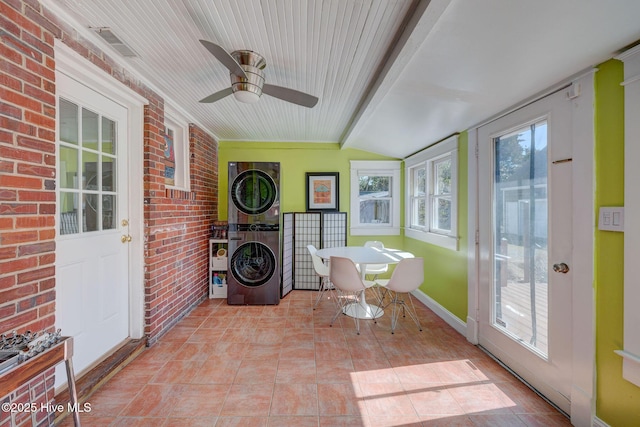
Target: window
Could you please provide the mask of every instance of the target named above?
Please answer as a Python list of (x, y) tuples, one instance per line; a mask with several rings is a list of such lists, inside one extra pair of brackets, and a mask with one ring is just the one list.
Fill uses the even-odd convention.
[(167, 106), (165, 112), (165, 122), (164, 137), (165, 141), (164, 150), (165, 176), (165, 184), (170, 187), (176, 188), (187, 191), (190, 191), (189, 157), (188, 125), (187, 120)]
[(351, 235), (398, 235), (400, 231), (400, 161), (351, 161)]
[(406, 226), (405, 236), (452, 249), (457, 250), (457, 135), (428, 148), (417, 154), (405, 160), (406, 189), (407, 193)]
[(59, 147), (58, 158), (60, 229), (60, 235), (73, 234), (115, 229), (117, 225), (116, 204), (119, 188), (117, 188), (117, 125), (116, 121), (66, 99), (60, 98), (59, 105)]

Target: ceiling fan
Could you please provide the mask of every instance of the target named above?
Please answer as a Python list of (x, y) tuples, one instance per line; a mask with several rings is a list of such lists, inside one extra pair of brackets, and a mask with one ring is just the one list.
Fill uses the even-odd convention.
[(317, 97), (295, 90), (265, 83), (263, 68), (267, 65), (264, 57), (255, 52), (248, 50), (237, 50), (229, 53), (221, 47), (211, 42), (204, 40), (200, 40), (204, 47), (220, 61), (230, 71), (231, 87), (217, 92), (202, 99), (200, 103), (212, 103), (232, 94), (238, 101), (246, 103), (256, 103), (263, 93), (295, 104), (310, 108), (314, 107), (318, 101)]

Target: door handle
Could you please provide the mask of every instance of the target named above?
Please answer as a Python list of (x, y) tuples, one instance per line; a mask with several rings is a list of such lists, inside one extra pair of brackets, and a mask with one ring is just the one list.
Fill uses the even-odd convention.
[(124, 243), (131, 242), (132, 238), (130, 235), (122, 235), (121, 238), (121, 242)]
[(569, 272), (569, 266), (565, 263), (556, 263), (558, 264), (554, 264), (553, 267), (554, 272), (561, 273), (565, 274)]

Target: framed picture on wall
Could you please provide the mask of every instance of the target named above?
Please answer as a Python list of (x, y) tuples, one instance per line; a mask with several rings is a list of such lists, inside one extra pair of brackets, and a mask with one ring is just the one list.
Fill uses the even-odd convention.
[(335, 211), (339, 210), (339, 172), (306, 172), (306, 211)]

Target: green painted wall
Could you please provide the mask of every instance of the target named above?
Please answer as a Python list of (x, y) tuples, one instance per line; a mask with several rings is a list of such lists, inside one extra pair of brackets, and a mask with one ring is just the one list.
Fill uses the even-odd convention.
[[(624, 236), (622, 232), (595, 231), (595, 261), (596, 351), (597, 380), (596, 387), (596, 416), (613, 427), (634, 426), (640, 425), (640, 388), (622, 379), (622, 359), (612, 351), (623, 348), (623, 252)], [(614, 59), (598, 66), (595, 80), (596, 104), (595, 130), (596, 140), (595, 158), (596, 164), (596, 210), (602, 206), (624, 206), (624, 95), (623, 88), (620, 84), (623, 80), (623, 63)]]
[(350, 160), (387, 160), (391, 158), (358, 150), (349, 149), (341, 150), (338, 143), (318, 143), (312, 144), (302, 143), (240, 142), (226, 142), (222, 141), (219, 145), (219, 195), (218, 210), (221, 220), (227, 220), (228, 204), (228, 161), (272, 161), (281, 163), (281, 206), (282, 212), (304, 212), (306, 204), (306, 172), (339, 172), (339, 210), (349, 212), (349, 194)]
[[(305, 211), (305, 172), (340, 172), (339, 188), (340, 210), (349, 213), (350, 160), (389, 160), (390, 158), (358, 150), (347, 149), (341, 150), (338, 144), (324, 144), (228, 142), (222, 141), (219, 145), (219, 201), (218, 210), (221, 220), (227, 219), (228, 199), (228, 170), (227, 165), (229, 161), (279, 161), (281, 165), (281, 200), (282, 212)], [(458, 251), (451, 251), (401, 236), (352, 236), (348, 234), (348, 244), (353, 245), (362, 245), (367, 240), (381, 240), (387, 247), (402, 248), (425, 258), (425, 281), (421, 288), (427, 294), (462, 320), (466, 322), (467, 310), (467, 171), (467, 133), (460, 135), (459, 146), (459, 220), (458, 227), (460, 239), (460, 247)], [(404, 199), (404, 184), (400, 200)]]
[(425, 258), (425, 280), (420, 289), (461, 320), (466, 323), (467, 314), (468, 286), (467, 281), (468, 277), (467, 265), (468, 259), (467, 250), (468, 228), (467, 224), (468, 212), (468, 135), (465, 131), (459, 136), (458, 159), (458, 232), (459, 240), (458, 251), (454, 251), (405, 237), (403, 245), (403, 249)]

